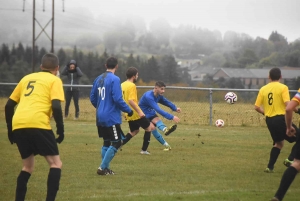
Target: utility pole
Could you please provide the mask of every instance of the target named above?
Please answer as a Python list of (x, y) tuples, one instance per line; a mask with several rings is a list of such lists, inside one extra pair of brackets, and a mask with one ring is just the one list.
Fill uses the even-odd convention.
[[(52, 0), (52, 17), (44, 27), (42, 27), (40, 23), (38, 21), (35, 16), (35, 0), (33, 0), (33, 28), (32, 45), (32, 72), (36, 71), (35, 70), (35, 65), (36, 51), (35, 42), (39, 37), (42, 33), (43, 32), (44, 32), (51, 42), (51, 48), (50, 52), (53, 53), (54, 53), (54, 0)], [(48, 34), (47, 34), (45, 30), (47, 26), (48, 26), (51, 21), (52, 23), (52, 33), (50, 38)], [(36, 38), (35, 33), (35, 23), (37, 23), (40, 27), (42, 29), (38, 35), (37, 36)]]
[(33, 0), (33, 29), (32, 44), (32, 72), (34, 72), (35, 62), (35, 0)]

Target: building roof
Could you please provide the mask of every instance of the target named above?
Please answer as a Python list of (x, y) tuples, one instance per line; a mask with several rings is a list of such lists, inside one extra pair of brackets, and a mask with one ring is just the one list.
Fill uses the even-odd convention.
[[(231, 68), (222, 68), (217, 71), (216, 71), (214, 75), (218, 72), (221, 71), (223, 71), (228, 77), (237, 78), (268, 78), (270, 69), (249, 69)], [(300, 77), (300, 69), (298, 70), (281, 69), (282, 77), (284, 79), (290, 79), (298, 77)]]

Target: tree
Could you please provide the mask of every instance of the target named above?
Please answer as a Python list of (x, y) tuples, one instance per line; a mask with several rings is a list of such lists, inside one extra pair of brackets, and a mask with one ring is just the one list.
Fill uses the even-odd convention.
[(179, 80), (177, 69), (178, 65), (174, 57), (169, 55), (164, 55), (166, 56), (163, 56), (160, 63), (161, 63), (163, 78), (165, 82), (170, 84), (177, 83)]
[(19, 42), (16, 52), (17, 58), (19, 60), (23, 60), (25, 52), (24, 48), (21, 42)]
[(142, 80), (146, 81), (144, 82), (156, 81), (161, 79), (162, 77), (160, 71), (160, 66), (159, 66), (157, 61), (153, 55), (152, 55), (150, 59), (146, 62), (145, 66), (142, 71), (141, 76)]
[(9, 63), (10, 59), (10, 51), (7, 45), (3, 44), (2, 43), (1, 54), (0, 59), (0, 63), (7, 62), (5, 63)]
[(65, 52), (61, 47), (58, 51), (57, 55), (59, 59), (59, 61), (61, 68), (67, 63), (67, 56)]

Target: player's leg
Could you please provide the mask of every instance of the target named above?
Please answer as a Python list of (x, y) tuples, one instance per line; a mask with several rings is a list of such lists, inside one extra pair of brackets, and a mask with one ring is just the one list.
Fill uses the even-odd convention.
[(133, 137), (137, 134), (138, 134), (140, 126), (138, 122), (138, 120), (133, 120), (135, 121), (128, 121), (130, 132), (126, 134), (125, 139), (122, 140), (122, 145), (124, 145), (129, 141), (130, 141), (132, 137)]
[(300, 138), (299, 136), (296, 143), (295, 154), (295, 158), (293, 162), (290, 167), (287, 168), (283, 175), (278, 189), (273, 199), (276, 200), (276, 199), (281, 200), (283, 199), (287, 191), (294, 180), (297, 174), (300, 170)]
[[(106, 152), (111, 144), (110, 137), (108, 133), (106, 132), (105, 128), (101, 127), (102, 126), (97, 126), (97, 129), (99, 138), (103, 138), (103, 145), (100, 150), (100, 154), (103, 161), (104, 155), (105, 157)], [(100, 163), (99, 168), (101, 164), (102, 163)]]
[[(292, 148), (289, 157), (284, 160), (283, 164), (287, 167), (289, 167), (292, 163), (293, 162), (296, 150), (296, 143), (295, 143)], [(286, 140), (290, 143), (294, 143), (297, 139), (297, 136), (300, 136), (300, 131), (295, 124), (293, 124), (291, 125), (295, 128), (296, 134), (296, 136), (290, 137), (286, 135), (285, 140)]]
[(48, 163), (49, 167), (49, 170), (47, 182), (47, 194), (46, 201), (54, 201), (56, 196), (59, 189), (59, 184), (61, 176), (61, 172), (62, 164), (59, 154), (59, 152), (56, 140), (54, 134), (52, 130), (36, 129), (31, 129), (32, 137), (34, 141), (34, 152), (35, 154), (39, 154), (45, 158)]
[(110, 165), (110, 163), (114, 157), (118, 150), (121, 145), (122, 135), (123, 133), (119, 124), (116, 124), (111, 127), (105, 128), (109, 134), (112, 143), (109, 147), (104, 157), (100, 166), (100, 169), (98, 169), (98, 173), (99, 175), (103, 175), (114, 174), (114, 172), (109, 169)]
[(168, 128), (166, 126), (159, 117), (156, 116), (156, 117), (152, 119), (152, 123), (154, 123), (159, 130), (163, 131), (165, 135), (169, 135), (170, 134), (176, 130), (177, 126), (176, 124), (173, 125)]
[(30, 177), (33, 171), (34, 167), (34, 156), (33, 154), (28, 157), (22, 160), (23, 166), (22, 170), (19, 174), (18, 178), (17, 179), (16, 195), (16, 199), (14, 200), (18, 201), (25, 200), (25, 198), (27, 190), (27, 184)]
[(23, 200), (21, 201), (25, 200), (25, 198), (27, 190), (27, 184), (34, 169), (34, 157), (33, 152), (30, 147), (31, 143), (30, 140), (30, 136), (27, 134), (26, 129), (18, 129), (13, 131), (14, 135), (14, 140), (18, 147), (19, 152), (21, 156), (23, 166), (21, 171), (18, 176), (17, 180), (16, 193), (16, 201)]
[(73, 91), (73, 97), (75, 109), (75, 119), (78, 119), (79, 117), (79, 111), (80, 113), (79, 108), (79, 91)]
[(66, 91), (65, 94), (66, 103), (65, 104), (65, 118), (67, 118), (69, 114), (69, 108), (72, 96), (72, 92), (70, 91)]
[(143, 140), (143, 144), (141, 150), (141, 152), (140, 153), (144, 155), (150, 155), (150, 152), (148, 151), (148, 147), (150, 143), (151, 133), (150, 131), (145, 131)]
[(167, 143), (163, 137), (157, 130), (158, 129), (156, 129), (152, 131), (153, 136), (155, 137), (157, 141), (158, 141), (163, 145), (165, 146), (164, 151), (168, 151), (171, 150), (171, 146)]
[(266, 120), (267, 126), (269, 130), (274, 143), (273, 142), (273, 146), (270, 152), (269, 162), (267, 167), (265, 170), (265, 172), (270, 173), (272, 173), (274, 169), (274, 166), (280, 153), (280, 152), (284, 145), (284, 141), (286, 134), (285, 135), (286, 129), (284, 115), (280, 115), (280, 116), (271, 117), (267, 117)]
[(150, 121), (150, 120), (144, 117), (139, 120), (139, 124), (145, 131), (143, 141), (143, 143), (140, 153), (146, 155), (150, 155), (150, 152), (147, 150), (150, 143), (151, 133), (151, 131), (155, 130), (155, 125), (151, 122)]
[(54, 201), (56, 197), (57, 193), (57, 192), (59, 189), (59, 184), (61, 176), (61, 173), (62, 163), (59, 155), (56, 155), (52, 156), (45, 156), (45, 160), (46, 159), (48, 163), (50, 168), (49, 170), (47, 182), (47, 194), (46, 201)]

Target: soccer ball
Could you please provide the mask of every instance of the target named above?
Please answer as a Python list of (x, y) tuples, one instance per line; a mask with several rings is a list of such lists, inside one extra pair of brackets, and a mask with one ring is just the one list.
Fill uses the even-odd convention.
[(217, 121), (216, 119), (215, 125), (218, 127), (223, 127), (225, 123), (222, 119), (218, 119)]
[(237, 100), (237, 95), (233, 92), (228, 92), (225, 96), (225, 98), (224, 98), (226, 102), (230, 104), (234, 104)]

